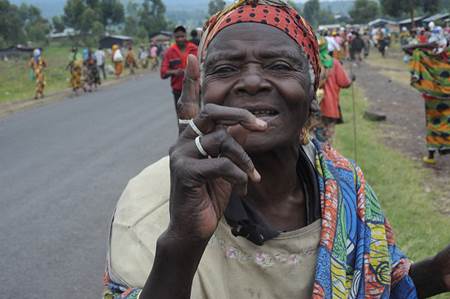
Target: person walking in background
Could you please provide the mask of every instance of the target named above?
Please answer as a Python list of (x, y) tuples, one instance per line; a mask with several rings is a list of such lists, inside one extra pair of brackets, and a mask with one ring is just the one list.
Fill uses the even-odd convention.
[(371, 42), (370, 37), (368, 33), (369, 32), (364, 32), (362, 38), (364, 42), (364, 58), (367, 58), (369, 56), (370, 52)]
[(33, 52), (33, 56), (30, 60), (28, 65), (31, 69), (33, 73), (36, 84), (35, 89), (35, 94), (34, 99), (43, 98), (44, 96), (44, 89), (46, 84), (45, 79), (44, 70), (47, 66), (47, 65), (46, 61), (42, 58), (41, 53), (41, 49), (36, 48)]
[(106, 80), (105, 61), (105, 53), (100, 47), (96, 50), (95, 55), (95, 57), (97, 64), (98, 69), (99, 73), (101, 71), (103, 75), (103, 79)]
[(353, 35), (353, 37), (350, 44), (350, 57), (355, 66), (359, 66), (359, 65), (362, 61), (362, 56), (361, 54), (364, 48), (365, 48), (365, 44), (363, 40), (358, 32), (353, 32), (352, 37)]
[(189, 54), (197, 55), (197, 46), (191, 42), (187, 41), (186, 33), (186, 29), (182, 26), (177, 26), (174, 31), (175, 44), (168, 48), (164, 55), (164, 56), (160, 72), (162, 80), (163, 79), (171, 78), (171, 85), (174, 98), (175, 106), (176, 106), (179, 98), (180, 98), (183, 85), (184, 75), (184, 71), (186, 67), (187, 63), (187, 58)]
[(99, 72), (97, 66), (97, 62), (94, 53), (93, 54), (91, 50), (88, 50), (88, 57), (86, 61), (85, 62), (85, 66), (87, 71), (86, 82), (86, 88), (88, 92), (90, 92), (94, 89), (95, 89), (101, 84)]
[(200, 40), (199, 36), (198, 35), (198, 31), (195, 29), (193, 29), (190, 34), (191, 36), (191, 40), (189, 41), (197, 46), (199, 46)]
[(82, 69), (82, 83), (83, 91), (86, 92), (88, 91), (88, 74), (87, 61), (89, 57), (89, 52), (88, 48), (83, 48), (82, 53), (83, 60)]
[(320, 47), (320, 59), (326, 71), (326, 79), (323, 88), (323, 97), (320, 103), (321, 119), (323, 127), (323, 138), (330, 144), (332, 144), (335, 131), (335, 124), (342, 122), (342, 117), (339, 103), (340, 101), (340, 88), (349, 88), (353, 81), (348, 76), (340, 62), (336, 59), (326, 55), (325, 49), (327, 49), (326, 40), (322, 40)]
[(141, 45), (139, 49), (138, 57), (140, 66), (144, 69), (146, 69), (148, 66), (148, 52), (145, 48), (144, 45)]
[(328, 52), (330, 56), (335, 57), (336, 53), (334, 52), (339, 52), (341, 49), (339, 45), (336, 41), (336, 40), (333, 36), (329, 36), (328, 32), (325, 32), (325, 35), (324, 35), (327, 42), (328, 48)]
[(78, 91), (81, 87), (81, 83), (82, 71), (83, 61), (82, 57), (78, 51), (77, 47), (73, 47), (71, 51), (70, 61), (66, 69), (69, 69), (71, 77), (70, 82), (72, 89), (75, 94), (78, 94)]
[(131, 45), (129, 45), (125, 60), (126, 61), (126, 65), (129, 69), (130, 73), (130, 75), (134, 75), (135, 73), (135, 69), (137, 68), (137, 64), (135, 55), (133, 51), (133, 49)]
[(123, 61), (124, 59), (121, 51), (118, 45), (116, 45), (116, 44), (112, 46), (112, 61), (114, 65), (114, 67), (116, 79), (119, 79), (123, 71)]
[(150, 45), (150, 49), (151, 67), (151, 71), (156, 70), (159, 64), (158, 57), (158, 46), (155, 44), (157, 43), (152, 42)]
[(432, 165), (436, 164), (436, 153), (443, 155), (450, 154), (450, 81), (449, 77), (450, 63), (450, 49), (444, 41), (439, 44), (439, 38), (430, 43), (413, 45), (402, 48), (411, 58), (409, 63), (411, 78), (411, 86), (421, 93), (425, 104), (426, 128), (426, 143), (428, 151), (428, 155), (423, 157), (423, 162)]

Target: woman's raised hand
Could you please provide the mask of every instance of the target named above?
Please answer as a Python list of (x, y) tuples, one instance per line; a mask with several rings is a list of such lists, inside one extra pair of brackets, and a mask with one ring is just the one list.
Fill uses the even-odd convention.
[[(199, 64), (197, 58), (193, 55), (189, 53), (183, 84), (183, 88), (182, 93), (177, 105), (177, 114), (179, 119), (188, 120), (196, 117), (199, 111), (200, 103), (200, 71)], [(180, 133), (184, 129), (184, 125), (180, 130)]]
[(232, 190), (242, 195), (246, 193), (248, 179), (258, 183), (261, 178), (254, 166), (252, 161), (239, 142), (243, 143), (249, 131), (265, 131), (268, 125), (245, 109), (228, 107), (212, 104), (206, 104), (200, 113), (186, 129), (181, 133), (176, 144), (170, 150), (171, 189), (170, 208), (170, 224), (168, 232), (175, 235), (177, 239), (199, 240), (208, 240), (213, 234), (228, 203)]

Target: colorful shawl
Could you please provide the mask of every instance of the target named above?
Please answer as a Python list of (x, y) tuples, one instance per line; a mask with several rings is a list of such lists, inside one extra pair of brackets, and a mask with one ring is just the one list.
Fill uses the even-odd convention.
[(322, 151), (319, 144), (314, 142), (318, 151), (316, 167), (320, 175), (319, 182), (321, 193), (322, 219), (322, 228), (313, 298), (376, 298), (409, 299), (417, 298), (415, 287), (412, 280), (408, 275), (410, 263), (399, 249), (395, 245), (392, 228), (383, 213), (374, 191), (366, 182), (361, 169), (327, 145)]
[(419, 49), (414, 50), (410, 63), (411, 79), (411, 85), (420, 92), (435, 97), (443, 97), (450, 98), (450, 46), (443, 53), (436, 55), (430, 52)]
[[(322, 149), (318, 142), (314, 141), (316, 152), (316, 167), (318, 171), (322, 211), (322, 225), (321, 238), (318, 254), (313, 299), (353, 298), (358, 299), (376, 298), (405, 299), (417, 299), (416, 291), (412, 280), (408, 275), (410, 263), (395, 244), (392, 229), (384, 215), (374, 192), (365, 180), (361, 169), (328, 146)], [(122, 286), (112, 281), (106, 272), (105, 279), (105, 291), (104, 298), (118, 298), (135, 299), (141, 290)]]

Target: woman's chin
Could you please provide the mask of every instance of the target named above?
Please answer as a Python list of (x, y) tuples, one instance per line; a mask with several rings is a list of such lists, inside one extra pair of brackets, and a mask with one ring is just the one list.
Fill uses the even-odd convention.
[(271, 151), (284, 146), (288, 143), (281, 135), (276, 133), (277, 132), (271, 132), (253, 132), (248, 135), (246, 141), (243, 146), (244, 150), (249, 154), (254, 153), (258, 153)]

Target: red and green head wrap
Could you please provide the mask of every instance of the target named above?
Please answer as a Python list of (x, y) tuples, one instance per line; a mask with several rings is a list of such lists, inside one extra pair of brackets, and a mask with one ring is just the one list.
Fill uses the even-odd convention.
[(239, 23), (255, 23), (266, 24), (282, 30), (302, 48), (309, 62), (312, 73), (312, 79), (315, 89), (317, 89), (320, 73), (320, 63), (317, 39), (311, 27), (304, 18), (299, 15), (297, 11), (285, 2), (281, 0), (239, 0), (224, 10), (211, 17), (209, 21), (205, 24), (204, 32), (199, 50), (200, 60), (202, 63), (206, 55), (206, 51), (213, 38), (223, 29), (231, 25)]

